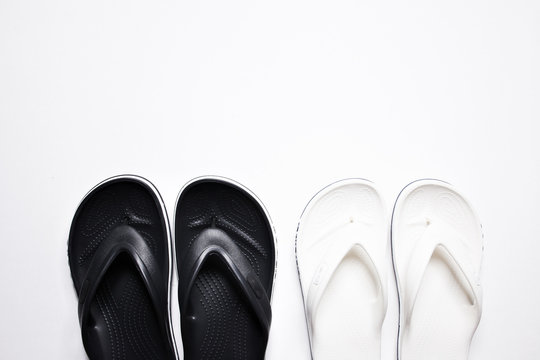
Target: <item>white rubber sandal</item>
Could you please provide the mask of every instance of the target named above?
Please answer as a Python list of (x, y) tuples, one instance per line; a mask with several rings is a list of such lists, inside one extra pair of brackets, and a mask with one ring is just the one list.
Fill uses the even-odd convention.
[(482, 299), (479, 277), (483, 250), (483, 236), (480, 222), (470, 205), (452, 186), (442, 181), (428, 179), (414, 182), (403, 189), (396, 201), (392, 217), (391, 238), (393, 261), (400, 302), (400, 323), (398, 337), (398, 360), (463, 360), (467, 359), (471, 341), (480, 320)]
[(322, 190), (311, 199), (304, 211), (299, 222), (296, 239), (296, 253), (299, 276), (303, 296), (312, 356), (314, 360), (335, 359), (343, 360), (352, 359), (380, 360), (381, 329), (387, 306), (386, 258), (388, 247), (388, 232), (384, 205), (372, 182), (361, 179), (347, 179), (332, 184)]

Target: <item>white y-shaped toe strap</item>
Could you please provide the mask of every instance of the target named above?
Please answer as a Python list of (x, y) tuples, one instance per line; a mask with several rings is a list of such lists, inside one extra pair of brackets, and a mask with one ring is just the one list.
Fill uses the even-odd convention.
[[(329, 236), (333, 238), (325, 239), (332, 245), (328, 247), (323, 259), (315, 271), (308, 289), (306, 300), (306, 309), (309, 329), (312, 331), (316, 312), (322, 298), (334, 274), (348, 254), (359, 258), (361, 257), (366, 266), (377, 280), (378, 286), (384, 298), (384, 302), (386, 305), (386, 289), (383, 285), (381, 275), (377, 269), (376, 262), (370, 255), (369, 244), (362, 244), (361, 232), (355, 231), (355, 227), (364, 226), (359, 224), (348, 224)], [(339, 237), (336, 241), (332, 240)]]
[(417, 224), (421, 223), (425, 224), (425, 230), (413, 247), (407, 268), (405, 280), (406, 291), (404, 296), (405, 308), (409, 317), (411, 316), (422, 281), (426, 269), (435, 251), (439, 249), (443, 260), (458, 278), (471, 302), (471, 303), (480, 308), (481, 304), (481, 290), (478, 278), (479, 274), (475, 270), (474, 265), (474, 261), (471, 257), (471, 250), (466, 237), (452, 226), (441, 219), (430, 220), (426, 219), (411, 222)]

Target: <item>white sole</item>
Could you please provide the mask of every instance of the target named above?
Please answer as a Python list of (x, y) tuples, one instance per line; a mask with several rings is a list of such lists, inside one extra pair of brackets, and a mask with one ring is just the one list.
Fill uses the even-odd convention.
[[(438, 180), (425, 179), (413, 182), (404, 188), (399, 195), (394, 206), (391, 225), (392, 259), (399, 297), (398, 360), (467, 359), (470, 343), (479, 321), (481, 312), (481, 290), (479, 278), (483, 248), (483, 239), (480, 222), (467, 200), (449, 184)], [(455, 264), (461, 258), (463, 273)], [(462, 240), (456, 241), (451, 239), (468, 239), (466, 243)], [(457, 249), (453, 255), (449, 249)]]
[[(366, 359), (380, 359), (381, 328), (386, 312), (387, 301), (386, 276), (386, 265), (388, 242), (387, 220), (383, 202), (373, 183), (363, 179), (346, 179), (331, 184), (320, 191), (309, 201), (301, 216), (297, 230), (295, 246), (297, 266), (307, 323), (312, 359), (355, 359), (360, 354)], [(340, 261), (335, 270), (327, 270), (328, 254), (342, 246), (343, 251), (334, 259)], [(319, 286), (324, 286), (318, 302), (313, 303), (309, 294), (311, 290), (316, 293)], [(319, 284), (320, 273), (326, 280), (326, 285)], [(347, 296), (339, 296), (346, 292)]]

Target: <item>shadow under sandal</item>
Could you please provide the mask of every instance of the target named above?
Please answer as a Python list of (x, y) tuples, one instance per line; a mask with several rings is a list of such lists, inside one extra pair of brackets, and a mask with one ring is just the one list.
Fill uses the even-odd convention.
[(230, 180), (219, 178), (199, 178), (185, 186), (177, 202), (175, 224), (177, 259), (179, 274), (179, 298), (182, 334), (185, 359), (255, 360), (264, 358), (271, 321), (271, 309), (270, 302), (275, 270), (275, 240), (270, 221), (261, 203), (246, 189)]
[(157, 190), (147, 180), (133, 176), (118, 176), (102, 182), (84, 197), (74, 216), (69, 237), (68, 254), (72, 278), (79, 298), (79, 318), (84, 347), (90, 359), (154, 359), (158, 360), (175, 358), (169, 334), (168, 320), (169, 246), (170, 233), (164, 206)]

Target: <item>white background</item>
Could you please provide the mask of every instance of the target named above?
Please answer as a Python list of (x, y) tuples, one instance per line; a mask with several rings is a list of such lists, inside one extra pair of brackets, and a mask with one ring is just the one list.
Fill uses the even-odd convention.
[[(80, 1), (0, 0), (0, 357), (4, 359), (84, 359), (77, 318), (77, 301), (69, 274), (66, 241), (71, 218), (82, 196), (96, 183), (114, 174), (131, 173), (145, 176), (159, 188), (171, 214), (177, 193), (185, 182), (198, 175), (215, 174), (230, 177), (249, 187), (265, 202), (278, 233), (279, 263), (273, 306), (274, 316), (266, 359), (309, 359), (309, 348), (294, 256), (294, 238), (298, 217), (311, 196), (326, 184), (345, 177), (364, 177), (376, 182), (390, 207), (401, 188), (416, 178), (433, 177), (450, 181), (468, 197), (481, 217), (487, 242), (483, 272), (485, 294), (483, 318), (472, 345), (470, 359), (538, 359), (540, 355), (540, 240), (539, 236), (540, 164), (540, 2), (519, 0), (381, 0), (232, 0), (174, 1), (110, 0)], [(397, 303), (394, 281), (389, 282), (390, 300), (383, 338), (383, 360), (395, 358)]]

